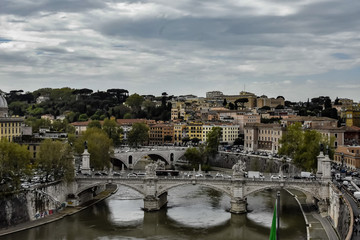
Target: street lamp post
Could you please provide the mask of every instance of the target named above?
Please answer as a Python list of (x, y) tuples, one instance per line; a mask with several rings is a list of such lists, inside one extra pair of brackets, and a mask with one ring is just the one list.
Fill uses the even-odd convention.
[(344, 165), (344, 153), (340, 153), (341, 157), (341, 169), (343, 169)]

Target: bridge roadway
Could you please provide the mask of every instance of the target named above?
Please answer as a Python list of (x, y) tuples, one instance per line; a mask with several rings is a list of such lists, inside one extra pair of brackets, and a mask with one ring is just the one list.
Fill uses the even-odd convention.
[(151, 211), (156, 211), (166, 204), (167, 200), (167, 192), (172, 188), (184, 185), (193, 184), (191, 185), (199, 184), (214, 189), (230, 196), (231, 200), (231, 212), (236, 213), (246, 213), (246, 197), (251, 194), (268, 189), (276, 189), (281, 188), (298, 190), (323, 202), (329, 198), (329, 180), (313, 180), (313, 181), (297, 179), (282, 179), (278, 180), (262, 179), (251, 179), (235, 176), (230, 179), (218, 178), (206, 178), (202, 177), (198, 178), (194, 176), (187, 178), (183, 175), (178, 177), (166, 177), (148, 176), (135, 178), (131, 177), (105, 176), (80, 176), (76, 177), (76, 189), (75, 196), (79, 196), (83, 192), (92, 188), (110, 183), (114, 184), (123, 185), (133, 189), (140, 193), (144, 196), (144, 210)]

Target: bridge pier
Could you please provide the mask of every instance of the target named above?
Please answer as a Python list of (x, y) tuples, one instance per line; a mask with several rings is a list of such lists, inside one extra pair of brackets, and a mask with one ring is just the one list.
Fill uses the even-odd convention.
[(230, 202), (231, 203), (231, 207), (230, 212), (236, 214), (246, 213), (247, 211), (247, 206), (246, 208), (247, 203), (246, 199), (233, 198)]
[(144, 198), (144, 211), (150, 212), (151, 211), (157, 211), (161, 209), (162, 207), (166, 206), (167, 202), (167, 192), (164, 193), (157, 197), (155, 196), (149, 195)]

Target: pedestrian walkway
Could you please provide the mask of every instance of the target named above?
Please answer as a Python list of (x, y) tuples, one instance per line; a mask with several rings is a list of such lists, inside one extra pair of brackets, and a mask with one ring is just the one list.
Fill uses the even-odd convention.
[(323, 218), (317, 211), (316, 207), (312, 204), (308, 204), (306, 201), (306, 197), (303, 193), (296, 191), (291, 191), (292, 194), (295, 194), (298, 201), (302, 209), (308, 229), (307, 230), (308, 235), (308, 239), (314, 240), (317, 239), (321, 239), (338, 240), (339, 238), (336, 232), (333, 228), (330, 222), (327, 218)]
[(57, 221), (67, 216), (69, 216), (79, 212), (97, 203), (98, 202), (103, 200), (110, 196), (117, 191), (117, 186), (115, 185), (110, 185), (112, 186), (108, 186), (106, 190), (97, 195), (94, 199), (80, 206), (76, 207), (67, 207), (63, 210), (61, 212), (50, 215), (44, 218), (40, 218), (40, 219), (23, 223), (10, 227), (4, 229), (0, 229), (0, 236), (2, 236), (6, 235), (25, 230), (36, 227), (56, 221)]

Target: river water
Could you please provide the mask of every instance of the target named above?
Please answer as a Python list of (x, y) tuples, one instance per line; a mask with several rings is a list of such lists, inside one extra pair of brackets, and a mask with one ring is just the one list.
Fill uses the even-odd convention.
[[(189, 185), (175, 188), (169, 191), (168, 200), (168, 207), (157, 212), (146, 213), (141, 210), (143, 203), (142, 197), (133, 190), (125, 187), (120, 187), (117, 193), (105, 200), (79, 213), (56, 222), (28, 230), (6, 236), (0, 239), (43, 240), (55, 239), (64, 240), (85, 240), (93, 239), (106, 240), (121, 239), (138, 240), (142, 239), (157, 240), (173, 240), (196, 239), (211, 240), (268, 239), (270, 231), (276, 192), (269, 190), (254, 194), (248, 197), (248, 213), (239, 215), (229, 214), (230, 204), (230, 198), (221, 193), (205, 187)], [(285, 191), (281, 191), (281, 205), (280, 236), (282, 240), (289, 240), (306, 239), (305, 221), (298, 205), (291, 195)]]

